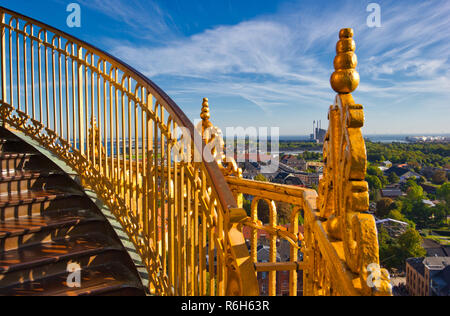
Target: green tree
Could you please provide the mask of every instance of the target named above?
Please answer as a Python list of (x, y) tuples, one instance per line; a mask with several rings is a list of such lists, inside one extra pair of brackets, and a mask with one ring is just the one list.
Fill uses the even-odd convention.
[(267, 178), (263, 175), (262, 174), (258, 174), (255, 178), (254, 180), (256, 181), (267, 182), (268, 182)]
[(382, 188), (382, 184), (380, 180), (377, 176), (373, 175), (367, 175), (366, 180), (368, 182), (370, 190), (378, 190)]
[(257, 207), (258, 219), (264, 224), (269, 224), (270, 220), (270, 209), (268, 203), (264, 200), (260, 200)]
[(409, 219), (411, 218), (411, 215), (413, 207), (413, 202), (412, 202), (408, 199), (402, 199), (401, 204), (401, 208), (400, 206), (401, 213)]
[(426, 255), (426, 251), (421, 247), (422, 240), (421, 236), (415, 229), (411, 227), (396, 240), (390, 236), (384, 228), (380, 230), (379, 234), (380, 256), (380, 260), (383, 266), (390, 268), (404, 269), (406, 259), (416, 257), (422, 257)]
[(421, 257), (423, 256), (427, 253), (426, 252), (421, 245), (422, 243), (422, 238), (417, 230), (410, 228), (403, 234), (399, 237), (398, 244), (404, 249), (408, 252), (407, 258), (417, 257)]
[(420, 185), (425, 183), (426, 182), (426, 178), (425, 177), (421, 177), (416, 180), (417, 184), (419, 184)]
[(410, 213), (410, 215), (406, 217), (408, 218), (414, 222), (420, 228), (424, 228), (428, 227), (433, 224), (432, 218), (433, 214), (433, 212), (432, 208), (426, 205), (421, 201), (423, 200), (418, 200), (414, 202), (413, 203), (412, 209)]
[(439, 204), (441, 205), (436, 205), (436, 206), (432, 208), (431, 213), (432, 211), (432, 218), (434, 226), (438, 227), (442, 227), (442, 226), (447, 224), (447, 213), (446, 205)]
[(380, 180), (381, 186), (380, 188), (382, 188), (389, 183), (387, 177), (384, 176), (382, 171), (377, 167), (375, 166), (369, 165), (367, 169), (367, 175), (369, 176), (376, 177)]
[(389, 183), (394, 184), (399, 182), (400, 180), (400, 179), (396, 173), (394, 172), (392, 172), (389, 176), (388, 178), (389, 182)]
[(282, 225), (290, 223), (292, 211), (292, 205), (288, 203), (284, 202), (278, 202), (276, 203), (277, 211), (277, 216), (279, 224), (283, 224)]
[(387, 217), (391, 210), (392, 210), (395, 208), (395, 204), (393, 200), (389, 198), (383, 198), (379, 200), (376, 205), (376, 215), (377, 217), (382, 219)]
[(407, 197), (411, 200), (419, 200), (423, 199), (424, 195), (424, 192), (422, 187), (413, 182), (408, 181), (410, 184), (407, 190)]
[(443, 170), (439, 170), (435, 171), (432, 177), (433, 184), (434, 183), (440, 185), (444, 184), (447, 180), (447, 173)]
[(449, 206), (450, 206), (450, 182), (447, 182), (439, 187), (437, 190), (437, 196), (440, 200), (445, 201), (446, 205)]
[(415, 228), (416, 226), (414, 222), (406, 218), (398, 209), (394, 209), (389, 213), (388, 218), (394, 219), (395, 220), (404, 222), (409, 224), (410, 227)]
[(367, 169), (367, 174), (375, 176), (382, 176), (383, 174), (381, 170), (377, 167), (370, 165), (369, 165)]

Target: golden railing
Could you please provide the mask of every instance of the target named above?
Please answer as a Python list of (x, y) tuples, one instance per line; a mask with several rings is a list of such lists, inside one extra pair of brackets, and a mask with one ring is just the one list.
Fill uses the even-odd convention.
[[(339, 93), (330, 111), (330, 126), (324, 147), (325, 169), (318, 196), (315, 190), (244, 180), (235, 161), (213, 147), (210, 154), (215, 158), (211, 163), (204, 153), (205, 145), (217, 140), (222, 147), (223, 140), (212, 129), (208, 101), (204, 100), (200, 124), (196, 129), (176, 104), (150, 80), (122, 62), (102, 51), (65, 33), (30, 18), (1, 7), (1, 97), (0, 114), (4, 126), (15, 129), (31, 137), (63, 160), (79, 174), (85, 186), (90, 187), (110, 208), (135, 246), (149, 272), (150, 292), (159, 295), (259, 295), (257, 273), (269, 273), (269, 295), (277, 295), (277, 271), (289, 271), (289, 295), (298, 295), (298, 278), (303, 276), (303, 295), (390, 295), (390, 286), (386, 272), (379, 268), (377, 233), (373, 217), (364, 213), (368, 208), (367, 184), (364, 180), (366, 164), (366, 153), (360, 129), (364, 119), (362, 106), (355, 105), (350, 94), (359, 84), (356, 66), (355, 46), (350, 28), (342, 30), (338, 44), (332, 86)], [(269, 262), (257, 262), (257, 230), (269, 233)], [(287, 228), (277, 224), (276, 201), (292, 204), (291, 220)], [(277, 242), (284, 240), (289, 244), (289, 262), (277, 262)], [(263, 225), (258, 219), (258, 206), (261, 199), (269, 204), (269, 224)], [(254, 197), (249, 217), (242, 207), (243, 194)], [(250, 251), (246, 246), (242, 227), (251, 229)], [(304, 216), (304, 234), (299, 233), (299, 214)]]
[[(198, 132), (177, 105), (156, 85), (138, 72), (103, 51), (54, 28), (1, 7), (1, 116), (4, 126), (23, 132), (57, 155), (77, 172), (85, 185), (89, 187), (106, 203), (117, 218), (140, 254), (149, 274), (151, 292), (158, 295), (258, 295), (254, 270), (242, 234), (236, 227), (243, 216), (216, 163), (206, 161), (203, 156), (202, 143), (195, 142)], [(179, 135), (177, 127), (182, 127), (190, 133), (188, 137)]]
[[(392, 295), (388, 272), (379, 266), (379, 254), (376, 223), (373, 216), (367, 213), (369, 206), (368, 186), (365, 178), (367, 163), (365, 144), (361, 132), (364, 122), (363, 106), (355, 104), (351, 94), (359, 85), (359, 75), (356, 71), (357, 61), (352, 29), (342, 29), (339, 35), (340, 39), (336, 48), (337, 54), (334, 64), (336, 70), (331, 79), (332, 88), (338, 93), (335, 104), (330, 107), (329, 116), (330, 123), (324, 146), (324, 175), (319, 186), (319, 196), (315, 190), (242, 179), (242, 172), (232, 159), (216, 153), (216, 159), (240, 207), (243, 207), (243, 196), (252, 199), (250, 216), (241, 221), (241, 225), (251, 228), (251, 257), (258, 273), (269, 272), (268, 295), (277, 295), (280, 282), (277, 273), (281, 271), (289, 272), (289, 295), (298, 295), (298, 278), (302, 276), (303, 294), (308, 296), (349, 295)], [(259, 262), (257, 252), (261, 242), (257, 237), (257, 230), (269, 233), (269, 262)], [(291, 219), (288, 227), (278, 225), (276, 202), (290, 203), (291, 207)], [(290, 246), (289, 261), (281, 262), (277, 259), (277, 244), (283, 241), (288, 242)], [(263, 224), (258, 217), (258, 206), (261, 199), (269, 205), (269, 223)], [(202, 116), (204, 128), (211, 127), (208, 102), (205, 98), (203, 105)], [(216, 129), (206, 134), (206, 142), (211, 142), (220, 136), (220, 130)], [(304, 234), (299, 233), (299, 217), (302, 213), (304, 220)]]

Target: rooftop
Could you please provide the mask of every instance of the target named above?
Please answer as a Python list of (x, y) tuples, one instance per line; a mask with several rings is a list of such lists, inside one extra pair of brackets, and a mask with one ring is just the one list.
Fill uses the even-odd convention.
[(397, 197), (402, 195), (403, 193), (400, 189), (396, 188), (385, 188), (387, 189), (382, 189), (381, 192), (383, 197)]
[(425, 265), (429, 270), (433, 270), (437, 271), (442, 270), (449, 266), (450, 266), (450, 257), (422, 257), (420, 258), (411, 258), (407, 259), (407, 263), (420, 274), (423, 276), (425, 275)]
[(408, 264), (421, 275), (424, 276), (425, 272), (425, 267), (423, 263), (424, 259), (423, 257), (419, 258), (411, 258), (406, 260), (407, 264)]
[(450, 257), (426, 257), (423, 262), (429, 269), (434, 270), (441, 270), (445, 268), (450, 265)]

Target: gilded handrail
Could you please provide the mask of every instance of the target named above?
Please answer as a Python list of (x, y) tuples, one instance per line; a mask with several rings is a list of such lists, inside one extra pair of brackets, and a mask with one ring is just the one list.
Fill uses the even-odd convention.
[[(303, 273), (303, 295), (340, 295), (353, 296), (362, 294), (360, 288), (354, 286), (352, 281), (355, 277), (347, 267), (345, 263), (339, 255), (341, 245), (332, 242), (333, 238), (328, 234), (324, 226), (316, 205), (317, 199), (317, 192), (311, 189), (257, 181), (229, 176), (225, 178), (234, 194), (239, 193), (252, 197), (252, 216), (241, 221), (242, 225), (252, 228), (251, 253), (258, 273), (268, 271), (284, 271), (289, 272), (289, 295), (294, 296), (299, 293), (297, 287), (299, 274)], [(256, 250), (262, 241), (256, 239), (257, 230), (264, 231), (278, 241), (285, 240), (290, 243), (290, 262), (274, 262), (264, 263), (258, 262)], [(259, 200), (264, 200), (270, 203), (277, 202), (291, 203), (292, 209), (291, 219), (287, 227), (281, 226), (263, 225), (257, 218), (257, 208)], [(325, 286), (319, 288), (316, 283), (320, 277), (324, 277), (329, 272), (333, 277), (328, 276), (328, 286), (329, 290), (325, 290)], [(272, 289), (269, 295), (275, 295), (279, 285), (278, 274), (276, 279), (269, 280)], [(304, 235), (298, 232), (299, 223), (298, 216), (301, 212), (304, 218)], [(303, 261), (297, 261), (298, 251), (303, 254)]]
[[(298, 270), (303, 270), (303, 294), (308, 296), (327, 295), (393, 295), (387, 271), (380, 268), (377, 232), (374, 217), (368, 213), (368, 186), (365, 178), (367, 161), (365, 145), (361, 130), (364, 123), (363, 107), (355, 103), (350, 93), (357, 88), (360, 78), (356, 70), (357, 62), (352, 29), (341, 29), (336, 49), (337, 55), (334, 62), (335, 70), (331, 78), (332, 88), (338, 93), (336, 100), (329, 113), (330, 126), (324, 142), (324, 176), (319, 185), (319, 195), (314, 190), (277, 184), (267, 183), (243, 179), (241, 171), (231, 157), (226, 159), (223, 153), (213, 152), (240, 207), (242, 207), (243, 195), (251, 196), (252, 202), (250, 216), (241, 220), (241, 225), (252, 228), (251, 245), (251, 256), (256, 266), (257, 272), (269, 271), (269, 295), (275, 295), (277, 291), (277, 271), (290, 271), (289, 295), (297, 295)], [(270, 235), (270, 262), (262, 264), (258, 262), (257, 249), (260, 242), (257, 237), (257, 230), (263, 230)], [(202, 131), (206, 141), (216, 141), (220, 134), (210, 123), (209, 105), (206, 98), (202, 110)], [(286, 202), (292, 205), (291, 220), (287, 230), (277, 224), (276, 202)], [(283, 239), (290, 243), (290, 263), (277, 263), (277, 242)], [(263, 199), (269, 206), (269, 223), (264, 225), (258, 220), (258, 204)], [(303, 210), (304, 220), (304, 236), (298, 233), (298, 214)], [(297, 263), (298, 248), (304, 256), (301, 264)], [(300, 248), (295, 244), (301, 242)]]
[[(359, 83), (352, 29), (341, 29), (331, 84), (338, 94), (329, 114), (330, 124), (324, 147), (325, 175), (319, 186), (319, 196), (314, 190), (244, 180), (236, 162), (214, 148), (210, 153), (214, 159), (210, 163), (203, 154), (204, 145), (214, 141), (223, 147), (223, 141), (210, 122), (209, 104), (206, 98), (202, 106), (201, 125), (195, 128), (178, 106), (154, 83), (132, 68), (101, 50), (54, 28), (0, 6), (1, 20), (1, 99), (0, 114), (4, 125), (23, 132), (57, 155), (78, 172), (84, 184), (92, 188), (114, 213), (138, 251), (149, 273), (151, 293), (163, 295), (258, 295), (257, 272), (269, 272), (269, 295), (277, 293), (277, 272), (289, 271), (289, 295), (297, 295), (298, 271), (303, 271), (303, 291), (305, 295), (391, 295), (388, 273), (379, 267), (377, 234), (373, 217), (365, 213), (368, 206), (367, 184), (364, 179), (367, 160), (361, 131), (364, 121), (363, 107), (355, 104), (351, 95)], [(269, 263), (257, 262), (258, 229), (269, 234)], [(276, 202), (290, 203), (293, 207), (288, 228), (278, 225)], [(285, 239), (289, 244), (290, 262), (277, 262), (277, 242)], [(258, 206), (260, 199), (269, 203), (269, 223), (265, 225), (258, 220)], [(242, 210), (243, 195), (253, 196), (250, 217)], [(247, 248), (242, 231), (243, 226), (251, 228), (251, 255)], [(299, 215), (302, 210), (304, 218), (304, 235), (299, 232)], [(190, 134), (179, 136), (177, 127), (183, 127)], [(303, 255), (303, 261), (298, 260), (299, 250)]]
[[(196, 141), (197, 130), (176, 104), (153, 82), (125, 63), (87, 43), (45, 24), (0, 6), (1, 20), (1, 77), (2, 93), (0, 113), (4, 125), (18, 130), (31, 137), (58, 156), (79, 173), (83, 183), (93, 189), (108, 206), (117, 218), (140, 254), (149, 274), (151, 293), (162, 295), (258, 295), (254, 269), (240, 231), (237, 226), (241, 218), (236, 202), (216, 163), (205, 160), (202, 154), (204, 143)], [(183, 139), (177, 136), (178, 126), (190, 132), (189, 137)], [(190, 146), (190, 152), (182, 152), (183, 146)], [(196, 154), (200, 161), (192, 159)]]

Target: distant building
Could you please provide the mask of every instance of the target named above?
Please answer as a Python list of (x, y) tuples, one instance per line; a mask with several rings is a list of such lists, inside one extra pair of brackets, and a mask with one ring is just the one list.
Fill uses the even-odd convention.
[(425, 239), (427, 238), (423, 239), (422, 244), (421, 246), (425, 249), (427, 253), (426, 254), (427, 257), (450, 257), (450, 245), (445, 246), (431, 239)]
[(406, 139), (408, 142), (419, 143), (445, 143), (450, 142), (450, 138), (449, 137), (441, 136), (410, 136), (406, 137)]
[(307, 169), (307, 162), (303, 159), (298, 159), (298, 156), (294, 155), (286, 155), (282, 157), (280, 161), (284, 164), (292, 168), (295, 168), (304, 171)]
[(321, 128), (321, 121), (314, 121), (313, 124), (313, 134), (311, 134), (311, 140), (315, 141), (318, 143), (324, 143), (325, 138), (327, 133), (327, 130)]
[(429, 200), (424, 199), (422, 200), (423, 204), (424, 204), (430, 207), (434, 207), (437, 205), (433, 204), (435, 203)]
[(410, 170), (405, 167), (400, 167), (398, 164), (397, 166), (393, 166), (387, 170), (385, 171), (385, 175), (388, 176), (393, 173), (394, 173), (399, 177), (403, 175), (409, 171)]
[(311, 169), (315, 171), (316, 172), (323, 172), (324, 164), (323, 162), (307, 162), (306, 165), (306, 170)]
[(450, 296), (450, 257), (428, 257), (424, 258), (411, 258), (406, 261), (406, 284), (409, 294), (413, 296)]
[(447, 265), (445, 268), (434, 273), (431, 278), (431, 295), (434, 296), (450, 296), (450, 265)]
[(322, 173), (299, 173), (295, 175), (307, 186), (309, 187), (314, 186), (318, 186), (321, 179), (322, 179), (323, 175)]
[(409, 226), (409, 224), (404, 222), (388, 218), (388, 219), (377, 220), (376, 223), (378, 229), (383, 228), (388, 232), (389, 236), (393, 238), (397, 238), (401, 236), (401, 235), (405, 233)]
[(423, 263), (424, 258), (411, 258), (406, 261), (406, 285), (408, 293), (412, 296), (429, 296), (430, 290), (430, 286), (429, 281), (427, 282), (425, 278), (425, 267)]
[(272, 182), (282, 184), (298, 186), (305, 186), (305, 183), (296, 175), (284, 172), (280, 172), (273, 180)]
[(324, 143), (324, 141), (326, 136), (327, 130), (321, 129), (316, 129), (316, 140), (320, 143)]
[(398, 188), (397, 188), (391, 187), (393, 188), (389, 188), (381, 189), (381, 196), (385, 198), (394, 198), (394, 199), (399, 197), (403, 195), (403, 192)]
[(426, 184), (421, 184), (421, 186), (426, 193), (435, 195), (437, 192), (437, 187), (432, 185)]
[(436, 171), (441, 170), (440, 168), (425, 166), (427, 167), (423, 167), (421, 171), (421, 174), (427, 178), (431, 178)]
[(409, 171), (401, 176), (400, 177), (400, 182), (405, 182), (409, 179), (412, 178), (416, 179), (416, 180), (421, 178), (421, 175), (417, 173), (412, 171)]
[(406, 165), (398, 165), (390, 168), (385, 171), (385, 175), (388, 176), (394, 173), (400, 178), (400, 182), (404, 182), (411, 178), (413, 178), (417, 179), (421, 178), (421, 175), (415, 172), (408, 169)]

